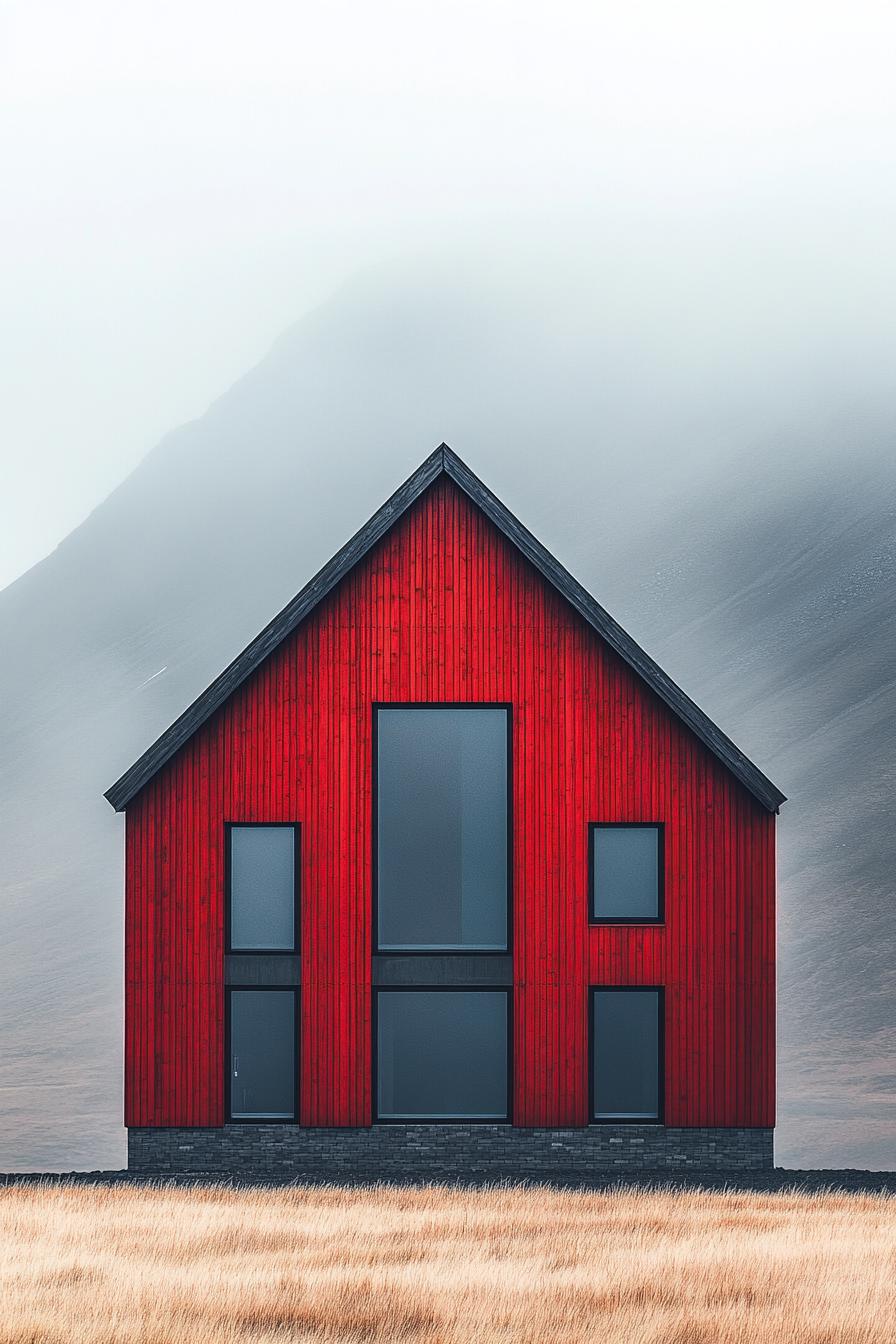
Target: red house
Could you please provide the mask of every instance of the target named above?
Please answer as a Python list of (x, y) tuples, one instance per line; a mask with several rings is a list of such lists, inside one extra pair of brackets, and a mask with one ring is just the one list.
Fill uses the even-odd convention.
[(126, 994), (125, 1111), (131, 1168), (151, 1172), (224, 1170), (304, 1176), (583, 1175), (606, 1166), (751, 1168), (771, 1165), (774, 1116), (775, 815), (785, 797), (687, 697), (454, 454), (443, 444), (105, 795), (126, 815)]

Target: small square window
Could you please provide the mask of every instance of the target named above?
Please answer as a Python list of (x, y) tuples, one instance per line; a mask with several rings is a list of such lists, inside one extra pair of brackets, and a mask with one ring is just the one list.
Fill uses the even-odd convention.
[(591, 876), (590, 917), (593, 922), (624, 923), (662, 922), (662, 878), (663, 866), (662, 827), (657, 824), (592, 824), (590, 831), (590, 868)]

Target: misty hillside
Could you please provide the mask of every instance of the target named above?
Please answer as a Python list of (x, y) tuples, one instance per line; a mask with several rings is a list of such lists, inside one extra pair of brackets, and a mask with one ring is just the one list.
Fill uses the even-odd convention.
[(101, 793), (443, 438), (789, 796), (780, 824), (780, 1117), (777, 1160), (788, 1165), (892, 1165), (896, 1132), (893, 1110), (895, 841), (891, 817), (896, 719), (896, 475), (875, 416), (818, 395), (830, 371), (820, 356), (810, 365), (784, 322), (749, 344), (743, 328), (714, 329), (711, 308), (670, 288), (659, 295), (659, 316), (690, 323), (692, 363), (683, 365), (672, 344), (647, 333), (602, 276), (558, 293), (544, 286), (466, 285), (454, 275), (421, 276), (383, 273), (351, 286), (284, 335), (266, 358), (196, 421), (170, 434), (126, 481), (49, 557), (0, 594), (0, 910), (0, 990), (5, 1047), (0, 1063), (0, 1169), (118, 1166), (125, 1156), (120, 1114), (123, 825)]

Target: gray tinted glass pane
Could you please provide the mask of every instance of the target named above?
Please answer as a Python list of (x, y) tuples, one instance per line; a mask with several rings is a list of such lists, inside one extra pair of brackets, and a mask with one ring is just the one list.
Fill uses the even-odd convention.
[(594, 995), (594, 1114), (599, 1118), (657, 1118), (659, 1111), (659, 994), (653, 990), (617, 992), (597, 991)]
[(296, 1077), (295, 1038), (295, 997), (292, 991), (241, 991), (232, 991), (230, 998), (231, 1059), (230, 1064), (231, 1114), (234, 1119), (294, 1119)]
[(601, 919), (657, 919), (659, 911), (659, 828), (644, 826), (595, 827), (593, 832), (594, 856), (594, 885), (595, 917)]
[(458, 948), (501, 949), (507, 946), (507, 717), (504, 709), (425, 708), (381, 709), (378, 715), (378, 798), (377, 802), (378, 920), (379, 946), (391, 948)]
[(231, 890), (230, 927), (231, 947), (241, 949), (292, 949), (295, 944), (295, 828), (291, 826), (233, 826), (231, 830)]
[(507, 1086), (508, 1014), (506, 993), (489, 991), (427, 992), (380, 992), (377, 998), (378, 1044), (377, 1067), (378, 1114), (380, 1118), (447, 1118), (504, 1119), (507, 1113)]

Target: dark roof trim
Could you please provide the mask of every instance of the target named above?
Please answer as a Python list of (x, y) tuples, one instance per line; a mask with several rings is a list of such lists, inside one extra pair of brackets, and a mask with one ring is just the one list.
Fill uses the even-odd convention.
[(148, 781), (302, 621), (385, 534), (418, 497), (442, 474), (450, 477), (598, 633), (768, 810), (776, 812), (786, 797), (693, 702), (444, 443), (437, 448), (372, 517), (104, 795), (117, 811), (123, 810)]

